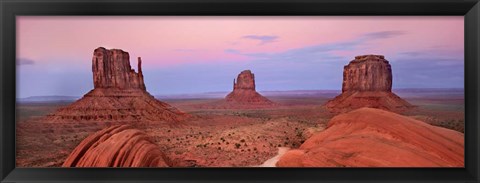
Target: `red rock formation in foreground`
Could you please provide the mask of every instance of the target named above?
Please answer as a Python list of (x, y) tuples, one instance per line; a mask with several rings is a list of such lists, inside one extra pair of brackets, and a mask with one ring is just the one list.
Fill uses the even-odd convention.
[(167, 104), (156, 99), (146, 91), (142, 72), (141, 59), (138, 57), (138, 66), (139, 72), (137, 73), (131, 68), (128, 53), (118, 49), (108, 50), (102, 47), (95, 49), (93, 54), (92, 65), (94, 89), (87, 93), (82, 98), (68, 106), (60, 109), (47, 117), (49, 121), (124, 121), (158, 121), (177, 122), (183, 120), (186, 114)]
[(400, 112), (413, 107), (413, 106), (393, 93), (392, 92), (392, 71), (391, 66), (387, 60), (385, 60), (383, 55), (364, 55), (362, 56), (357, 56), (349, 64), (344, 67), (343, 75), (342, 94), (327, 102), (326, 106), (330, 111), (337, 112), (344, 112), (363, 107), (370, 107)]
[(362, 108), (336, 116), (329, 122), (326, 130), (318, 133), (308, 139), (301, 145), (299, 149), (289, 151), (277, 161), (277, 166), (284, 167), (404, 167), (464, 167), (464, 135), (456, 131), (427, 124), (427, 123), (394, 113), (378, 109), (368, 108)]
[(157, 145), (152, 142), (146, 134), (141, 131), (132, 128), (126, 125), (122, 125), (120, 126), (113, 126), (97, 132), (89, 136), (85, 139), (75, 148), (64, 162), (63, 167), (168, 167), (166, 160), (166, 158)]
[(225, 100), (229, 103), (237, 104), (241, 105), (262, 106), (267, 106), (274, 105), (274, 103), (265, 97), (256, 92), (255, 85), (255, 81), (254, 74), (249, 70), (244, 70), (238, 75), (236, 83), (234, 79), (233, 87), (233, 91), (226, 96)]

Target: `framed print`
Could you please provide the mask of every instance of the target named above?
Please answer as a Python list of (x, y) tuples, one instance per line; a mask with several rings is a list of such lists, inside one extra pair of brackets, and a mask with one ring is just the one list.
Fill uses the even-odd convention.
[(132, 182), (233, 182), (302, 182), (321, 181), (344, 182), (367, 181), (431, 181), (478, 182), (478, 104), (479, 8), (478, 1), (350, 1), (205, 1), (201, 2), (189, 1), (25, 1), (1, 1), (2, 70), (1, 113), (1, 182), (81, 182), (85, 181)]

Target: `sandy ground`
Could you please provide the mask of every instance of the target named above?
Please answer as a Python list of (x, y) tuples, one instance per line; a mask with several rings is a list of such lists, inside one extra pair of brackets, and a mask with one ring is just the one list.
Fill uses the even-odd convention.
[[(193, 115), (185, 124), (178, 126), (171, 126), (159, 123), (123, 122), (87, 122), (51, 123), (47, 121), (42, 121), (41, 117), (66, 104), (19, 104), (17, 110), (18, 119), (17, 126), (17, 167), (59, 167), (71, 151), (88, 135), (105, 127), (120, 123), (131, 124), (147, 132), (177, 167), (234, 167), (257, 166), (271, 166), (287, 148), (297, 148), (309, 137), (314, 133), (320, 132), (325, 128), (325, 124), (335, 115), (325, 110), (323, 104), (330, 98), (322, 96), (296, 97), (286, 97), (276, 96), (269, 99), (282, 105), (274, 107), (254, 110), (215, 109), (198, 108), (199, 104), (206, 105), (219, 99), (174, 99), (162, 100)], [(415, 111), (404, 114), (429, 123), (461, 131), (463, 130), (464, 114), (463, 99), (443, 97), (439, 98), (425, 98), (414, 97), (405, 99), (418, 107)]]
[(257, 166), (253, 166), (256, 167), (276, 167), (276, 164), (279, 160), (281, 156), (285, 154), (289, 149), (290, 151), (290, 148), (283, 147), (279, 147), (281, 148), (278, 148), (278, 154), (275, 156), (267, 160), (262, 164)]

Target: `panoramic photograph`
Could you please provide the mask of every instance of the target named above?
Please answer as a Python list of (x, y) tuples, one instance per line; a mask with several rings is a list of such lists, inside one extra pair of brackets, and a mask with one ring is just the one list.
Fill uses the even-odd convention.
[(464, 85), (464, 16), (197, 16), (16, 16), (16, 167), (40, 168), (61, 167), (65, 168), (86, 167), (367, 167), (464, 167), (464, 122), (465, 118)]

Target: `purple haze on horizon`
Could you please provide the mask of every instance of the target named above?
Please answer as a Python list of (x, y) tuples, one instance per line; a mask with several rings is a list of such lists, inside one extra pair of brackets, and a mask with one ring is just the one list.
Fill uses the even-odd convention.
[(243, 70), (250, 69), (256, 76), (257, 91), (277, 90), (300, 90), (341, 89), (343, 67), (357, 55), (370, 54), (382, 54), (391, 62), (393, 70), (393, 88), (464, 88), (464, 20), (462, 16), (378, 17), (207, 17), (76, 17), (18, 16), (17, 21), (17, 97), (56, 95), (81, 96), (93, 88), (91, 68), (91, 60), (94, 49), (101, 46), (108, 48), (119, 48), (130, 53), (131, 66), (136, 67), (136, 57), (142, 56), (145, 83), (148, 91), (153, 94), (174, 94), (231, 91), (233, 78)]

